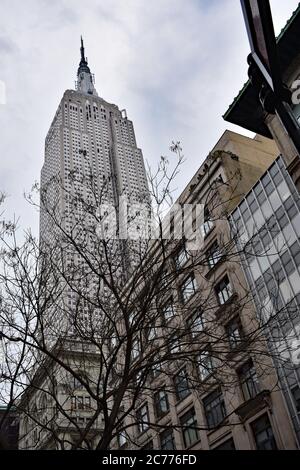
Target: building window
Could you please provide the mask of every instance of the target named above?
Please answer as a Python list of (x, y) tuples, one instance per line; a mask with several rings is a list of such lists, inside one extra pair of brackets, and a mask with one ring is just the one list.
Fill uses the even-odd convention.
[(91, 408), (91, 397), (77, 396), (72, 396), (71, 399), (71, 410), (90, 410)]
[(165, 390), (161, 390), (157, 392), (156, 392), (154, 396), (154, 402), (155, 410), (157, 418), (159, 418), (165, 414), (169, 411), (169, 405), (168, 396)]
[(269, 175), (270, 174), (266, 174), (262, 179), (261, 181), (267, 195), (269, 196), (275, 189), (275, 188), (271, 179)]
[(238, 372), (239, 379), (241, 386), (243, 394), (245, 401), (255, 397), (259, 392), (259, 385), (255, 369), (252, 360), (244, 365)]
[(220, 250), (219, 245), (217, 241), (215, 241), (211, 247), (209, 249), (206, 254), (206, 255), (208, 266), (211, 269), (219, 262), (222, 256), (222, 254)]
[(228, 277), (227, 275), (217, 284), (216, 288), (215, 288), (219, 303), (221, 305), (225, 304), (230, 298), (232, 295), (232, 288)]
[(134, 360), (138, 358), (141, 352), (140, 341), (138, 338), (136, 338), (133, 340), (132, 347), (132, 352), (131, 350), (132, 356), (132, 360)]
[(224, 400), (221, 390), (219, 388), (213, 392), (203, 399), (203, 404), (208, 426), (210, 430), (216, 427), (223, 421), (226, 416), (226, 412)]
[(162, 310), (163, 316), (165, 321), (167, 322), (174, 318), (176, 314), (175, 311), (173, 300), (174, 299), (169, 299), (169, 300), (164, 306)]
[(209, 351), (203, 351), (199, 354), (198, 359), (198, 367), (200, 379), (203, 381), (208, 377), (210, 376), (213, 370), (213, 362), (211, 354)]
[(196, 292), (196, 284), (195, 280), (194, 275), (190, 275), (181, 286), (181, 295), (183, 303), (186, 303)]
[(165, 288), (168, 286), (169, 279), (169, 274), (167, 270), (166, 269), (161, 273), (160, 278), (160, 282), (159, 284), (160, 288), (164, 289)]
[(185, 447), (189, 447), (195, 443), (198, 439), (197, 420), (194, 408), (192, 408), (180, 418), (180, 423), (182, 427), (183, 438)]
[(296, 410), (299, 415), (300, 411), (300, 389), (298, 385), (294, 387), (291, 390), (295, 406)]
[(232, 438), (230, 439), (229, 439), (213, 449), (211, 450), (218, 450), (222, 451), (229, 450), (235, 450), (234, 440)]
[(294, 262), (298, 268), (300, 265), (300, 246), (298, 242), (296, 242), (290, 247), (291, 252)]
[(127, 442), (127, 435), (125, 430), (123, 430), (118, 432), (118, 441), (119, 447), (123, 447)]
[(175, 259), (176, 268), (179, 269), (183, 267), (188, 260), (188, 254), (184, 245), (179, 251), (176, 256)]
[(192, 337), (194, 338), (195, 337), (201, 332), (204, 330), (204, 326), (203, 313), (198, 311), (196, 311), (187, 321), (188, 328), (190, 329)]
[(153, 363), (151, 369), (153, 379), (154, 378), (156, 378), (162, 371), (162, 367), (159, 356), (157, 355), (153, 357)]
[(191, 393), (189, 387), (189, 383), (186, 368), (182, 369), (175, 375), (174, 380), (174, 384), (175, 388), (176, 396), (178, 400), (182, 400), (187, 397)]
[(147, 328), (147, 339), (150, 341), (152, 341), (156, 339), (158, 334), (158, 331), (156, 327), (154, 326)]
[(171, 429), (167, 429), (160, 434), (160, 448), (163, 450), (175, 450), (176, 448), (174, 440), (174, 435), (172, 430)]
[(276, 218), (281, 229), (283, 230), (289, 222), (289, 221), (284, 208), (282, 205), (275, 213)]
[(204, 238), (210, 233), (214, 226), (213, 222), (211, 219), (211, 217), (208, 208), (205, 208), (204, 211), (204, 219), (203, 223), (200, 228), (202, 235)]
[(252, 429), (256, 444), (257, 450), (277, 450), (277, 447), (275, 439), (270, 423), (267, 413), (251, 424)]
[(236, 317), (227, 324), (225, 328), (228, 340), (230, 345), (230, 349), (233, 350), (240, 346), (242, 342), (243, 332), (241, 322), (239, 317)]
[(177, 335), (172, 335), (174, 336), (170, 337), (169, 343), (170, 353), (172, 354), (176, 354), (180, 352), (181, 350), (181, 345), (180, 340)]
[(149, 405), (145, 404), (138, 410), (136, 415), (138, 428), (139, 433), (142, 433), (148, 430), (149, 428), (149, 413), (148, 406)]

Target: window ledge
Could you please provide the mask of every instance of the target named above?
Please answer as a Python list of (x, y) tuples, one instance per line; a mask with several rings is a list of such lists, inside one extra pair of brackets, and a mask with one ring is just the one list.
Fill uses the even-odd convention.
[(218, 318), (219, 317), (227, 310), (232, 306), (232, 303), (238, 299), (238, 295), (235, 291), (228, 300), (223, 304), (218, 306), (215, 312), (215, 316)]
[(156, 416), (156, 421), (159, 422), (168, 416), (170, 412), (170, 408), (169, 410), (165, 412), (158, 416)]
[(223, 426), (229, 425), (229, 422), (228, 417), (225, 417), (216, 427), (212, 429), (208, 429), (207, 434), (207, 436), (211, 436), (212, 435), (216, 432), (220, 430)]
[[(197, 439), (194, 443), (184, 449), (188, 450), (193, 450), (195, 446), (199, 446), (197, 445), (201, 444), (201, 439), (199, 439), (201, 438)], [(202, 450), (198, 448), (197, 448), (197, 450)]]
[(207, 279), (209, 279), (212, 275), (218, 268), (226, 259), (226, 257), (227, 256), (223, 255), (222, 256), (213, 267), (209, 268), (209, 271), (203, 276)]
[(204, 243), (206, 243), (209, 238), (210, 238), (211, 234), (215, 232), (215, 228), (216, 228), (215, 224), (214, 224), (210, 231), (205, 235), (204, 236), (202, 235)]
[(271, 407), (271, 403), (270, 392), (269, 390), (262, 390), (259, 394), (245, 402), (237, 408), (236, 408), (235, 412), (240, 418), (243, 422), (247, 420), (266, 407)]
[(195, 299), (196, 296), (198, 292), (198, 288), (185, 302), (182, 298), (181, 301), (181, 303), (182, 307), (186, 307), (189, 303), (191, 303), (193, 299)]
[(250, 344), (250, 340), (243, 340), (242, 338), (241, 343), (241, 344), (237, 346), (233, 349), (229, 349), (231, 350), (227, 353), (227, 359), (230, 360), (234, 358), (237, 355), (244, 352)]

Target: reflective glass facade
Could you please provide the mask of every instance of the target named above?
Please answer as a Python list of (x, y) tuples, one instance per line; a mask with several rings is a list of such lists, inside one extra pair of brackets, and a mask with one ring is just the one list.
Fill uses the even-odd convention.
[(274, 356), (274, 360), (298, 438), (300, 444), (300, 414), (295, 397), (300, 389), (300, 238), (300, 196), (286, 169), (282, 158), (278, 157), (268, 170), (242, 201), (230, 217), (233, 233), (239, 250), (243, 251), (243, 263), (246, 276), (250, 287), (253, 293), (259, 320), (265, 326), (270, 349)]

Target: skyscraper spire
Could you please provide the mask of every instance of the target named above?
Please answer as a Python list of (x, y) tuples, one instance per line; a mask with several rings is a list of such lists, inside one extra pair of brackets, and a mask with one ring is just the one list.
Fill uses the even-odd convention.
[(81, 60), (84, 61), (85, 59), (84, 49), (84, 45), (82, 35), (81, 38)]
[(94, 95), (97, 95), (97, 93), (94, 86), (94, 81), (93, 76), (88, 65), (87, 58), (86, 60), (85, 54), (85, 50), (82, 35), (81, 38), (81, 46), (80, 50), (81, 54), (81, 58), (79, 66), (77, 73), (78, 80), (77, 83), (77, 90), (86, 93)]
[(79, 76), (81, 72), (91, 73), (89, 68), (88, 63), (85, 57), (85, 50), (82, 35), (81, 37), (81, 49), (80, 47), (81, 54), (81, 58), (77, 74)]

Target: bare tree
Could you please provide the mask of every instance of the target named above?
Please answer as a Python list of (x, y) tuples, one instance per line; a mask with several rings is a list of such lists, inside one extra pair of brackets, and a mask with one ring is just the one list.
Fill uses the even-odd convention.
[[(121, 223), (117, 221), (121, 208), (109, 207), (109, 181), (104, 180), (101, 193), (95, 188), (93, 171), (82, 175), (75, 172), (69, 174), (69, 186), (55, 176), (40, 192), (41, 212), (45, 229), (39, 242), (27, 231), (22, 237), (17, 222), (2, 222), (0, 283), (1, 287), (0, 325), (1, 337), (1, 401), (16, 409), (20, 416), (20, 448), (70, 448), (107, 449), (126, 444), (130, 448), (138, 448), (140, 444), (139, 434), (143, 431), (159, 433), (169, 429), (185, 429), (185, 424), (156, 419), (169, 407), (167, 396), (193, 394), (197, 397), (221, 386), (232, 403), (230, 424), (222, 419), (215, 426), (241, 424), (234, 411), (236, 407), (237, 369), (251, 358), (257, 368), (253, 386), (262, 379), (271, 392), (279, 387), (265, 333), (266, 327), (273, 318), (260, 319), (255, 316), (251, 294), (242, 275), (240, 254), (227, 221), (231, 208), (240, 197), (240, 174), (234, 173), (231, 181), (213, 180), (203, 200), (195, 199), (186, 218), (182, 218), (186, 195), (178, 201), (177, 210), (173, 210), (173, 183), (184, 162), (180, 147), (177, 142), (171, 148), (177, 159), (171, 170), (168, 160), (163, 156), (156, 172), (149, 174), (151, 200), (144, 195), (127, 194), (129, 208), (135, 207)], [(223, 228), (217, 244), (204, 251), (197, 237), (217, 224)], [(226, 265), (236, 290), (228, 283), (216, 291), (220, 265)], [(143, 236), (154, 228), (134, 205), (144, 202), (143, 210), (155, 220), (155, 238)], [(215, 424), (207, 419), (189, 426), (195, 433), (202, 429), (209, 429)], [(241, 320), (229, 337), (224, 325), (234, 321), (238, 313)], [(120, 237), (125, 219), (132, 239)], [(197, 218), (196, 205), (201, 202), (201, 224)], [(148, 401), (154, 404), (155, 413), (143, 405)], [(210, 155), (211, 161), (222, 157), (223, 152)], [(181, 235), (183, 229), (191, 235), (190, 239)], [(29, 195), (28, 200), (35, 206), (33, 195)]]

